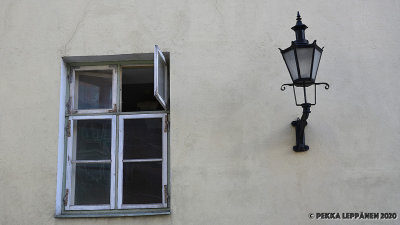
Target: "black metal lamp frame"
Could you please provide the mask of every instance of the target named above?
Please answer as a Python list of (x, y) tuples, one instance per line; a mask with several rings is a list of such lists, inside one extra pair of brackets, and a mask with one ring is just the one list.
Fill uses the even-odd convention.
[[(311, 111), (311, 106), (316, 105), (317, 95), (316, 86), (321, 85), (325, 85), (325, 89), (328, 90), (330, 86), (325, 82), (316, 83), (314, 79), (311, 78), (312, 68), (310, 71), (310, 78), (306, 79), (299, 79), (293, 80), (293, 83), (289, 83), (281, 85), (281, 91), (285, 90), (287, 86), (292, 86), (295, 100), (296, 106), (302, 106), (303, 110), (301, 118), (296, 118), (298, 120), (292, 121), (291, 125), (295, 127), (296, 133), (296, 146), (293, 146), (293, 150), (296, 152), (303, 152), (309, 150), (309, 146), (305, 144), (305, 135), (304, 130), (307, 124), (307, 120)], [(308, 45), (308, 41), (305, 39), (305, 35), (304, 31), (307, 27), (306, 25), (302, 24), (301, 19), (299, 12), (298, 11), (297, 18), (297, 24), (292, 28), (296, 34), (296, 41), (293, 41), (291, 47), (285, 50), (281, 50), (281, 53), (284, 53), (289, 50), (295, 47), (300, 47), (303, 45)], [(314, 103), (307, 102), (306, 88), (314, 85)], [(303, 89), (304, 99), (304, 103), (299, 104), (296, 97), (296, 92), (295, 87), (300, 87)], [(295, 52), (296, 61), (298, 73), (300, 76), (300, 70), (298, 64), (297, 53)], [(322, 49), (317, 46), (315, 40), (311, 45), (321, 50), (322, 55)], [(319, 65), (313, 65), (315, 60), (312, 60), (311, 68)], [(286, 65), (290, 73), (286, 60), (285, 61)], [(315, 52), (314, 48), (313, 59)]]

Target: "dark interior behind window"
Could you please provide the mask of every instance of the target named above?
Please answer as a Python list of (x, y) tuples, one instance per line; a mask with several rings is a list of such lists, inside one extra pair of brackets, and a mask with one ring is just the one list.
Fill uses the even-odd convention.
[(143, 111), (153, 111), (164, 110), (160, 104), (157, 100), (154, 95), (154, 70), (153, 66), (143, 66), (141, 67), (126, 67), (122, 68), (122, 112)]

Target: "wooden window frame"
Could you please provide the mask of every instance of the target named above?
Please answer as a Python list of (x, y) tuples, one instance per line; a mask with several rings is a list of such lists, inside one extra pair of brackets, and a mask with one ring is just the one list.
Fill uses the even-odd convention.
[[(103, 65), (99, 66), (89, 66), (71, 67), (71, 72), (70, 91), (69, 89), (70, 97), (70, 110), (71, 114), (95, 113), (106, 113), (111, 111), (116, 110), (117, 105), (118, 81), (117, 70), (117, 66), (115, 65)], [(81, 109), (75, 108), (76, 102), (75, 102), (77, 99), (75, 95), (76, 93), (76, 89), (79, 84), (79, 79), (77, 79), (76, 72), (79, 71), (89, 71), (92, 70), (112, 70), (112, 101), (111, 108), (99, 109)]]
[[(166, 64), (167, 88), (165, 106), (164, 110), (156, 111), (147, 111), (121, 112), (122, 67), (152, 66), (156, 67), (157, 62), (154, 53), (146, 53), (115, 55), (91, 56), (71, 56), (63, 57), (61, 61), (60, 92), (59, 126), (58, 139), (58, 154), (56, 204), (55, 217), (60, 218), (83, 217), (105, 217), (128, 216), (159, 215), (166, 215), (170, 214), (169, 187), (169, 164), (168, 160), (169, 144), (169, 110), (168, 106), (169, 98), (169, 53), (167, 52), (162, 55), (163, 60)], [(124, 167), (119, 160), (120, 147), (119, 142), (120, 129), (119, 125), (121, 117), (127, 119), (131, 117), (142, 118), (162, 118), (163, 139), (162, 174), (162, 204), (144, 204), (122, 205), (122, 196), (118, 190), (123, 188), (119, 183), (119, 171)], [(73, 136), (74, 124), (71, 120), (88, 119), (102, 119), (112, 119), (111, 167), (110, 194), (110, 205), (71, 205), (72, 201), (71, 196), (72, 150), (70, 141)], [(112, 88), (112, 109), (78, 110), (74, 109), (74, 100), (75, 71), (86, 70), (98, 70), (113, 69)], [(154, 49), (163, 54), (157, 46)], [(72, 137), (67, 137), (69, 132)]]
[[(116, 115), (100, 115), (98, 116), (70, 116), (69, 119), (72, 122), (69, 122), (70, 126), (70, 135), (67, 139), (67, 152), (66, 175), (66, 190), (68, 190), (67, 203), (65, 206), (65, 210), (98, 210), (115, 209), (115, 171), (116, 167), (115, 163), (116, 159), (115, 157), (116, 143)], [(78, 160), (81, 161), (87, 161), (86, 163), (106, 161), (110, 161), (111, 166), (110, 189), (110, 204), (98, 205), (74, 205), (70, 204), (73, 202), (75, 188), (73, 184), (74, 179), (73, 178), (74, 175), (72, 171), (74, 145), (76, 136), (76, 130), (74, 126), (74, 121), (81, 120), (102, 120), (107, 119), (111, 120), (112, 125), (111, 126), (111, 160)]]
[[(168, 104), (169, 98), (168, 96), (169, 90), (168, 82), (169, 84), (168, 69), (168, 68), (166, 60), (163, 54), (157, 45), (156, 44), (154, 51), (154, 95), (156, 98), (160, 103), (165, 110), (169, 109), (168, 108)], [(166, 73), (162, 75), (166, 76), (164, 78), (164, 91), (163, 96), (164, 94), (165, 99), (160, 95), (159, 90), (160, 90), (158, 80), (160, 75), (159, 72), (159, 62), (161, 61), (164, 67), (164, 72)]]
[[(118, 161), (118, 209), (129, 209), (152, 208), (166, 208), (167, 204), (166, 197), (167, 193), (165, 193), (167, 185), (167, 138), (168, 132), (166, 128), (165, 129), (167, 113), (161, 113), (159, 114), (145, 114), (127, 115), (123, 115), (119, 116), (119, 138)], [(155, 162), (160, 160), (162, 163), (162, 187), (160, 187), (162, 190), (162, 203), (156, 204), (123, 204), (123, 162)], [(149, 119), (151, 118), (161, 118), (162, 126), (161, 130), (162, 134), (162, 158), (148, 159), (133, 159), (125, 160), (123, 159), (124, 127), (124, 119)]]

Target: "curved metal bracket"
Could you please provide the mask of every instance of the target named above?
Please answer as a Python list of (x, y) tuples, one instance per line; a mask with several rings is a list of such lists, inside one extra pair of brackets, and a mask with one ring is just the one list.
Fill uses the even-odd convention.
[[(324, 89), (325, 88), (327, 91), (330, 87), (330, 85), (328, 83), (324, 82), (320, 82), (318, 83), (314, 83), (314, 85), (325, 85)], [(294, 86), (294, 84), (292, 83), (288, 83), (290, 84), (282, 84), (281, 89), (280, 87), (281, 91), (285, 91), (286, 89), (285, 85), (286, 86)]]
[(330, 87), (330, 85), (329, 84), (325, 82), (320, 82), (322, 83), (315, 83), (315, 85), (325, 85), (324, 89), (325, 88), (327, 91)]
[(283, 91), (287, 88), (284, 86), (294, 86), (293, 82), (292, 84), (283, 84), (281, 87), (281, 91)]

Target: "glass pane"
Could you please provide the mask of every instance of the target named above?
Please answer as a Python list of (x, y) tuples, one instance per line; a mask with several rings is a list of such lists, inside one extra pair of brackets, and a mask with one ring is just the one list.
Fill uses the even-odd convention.
[(111, 178), (110, 174), (110, 163), (105, 164), (104, 163), (94, 164), (75, 164), (76, 171), (75, 176), (75, 196), (74, 205), (83, 205), (106, 204), (110, 204), (110, 182)]
[(97, 120), (75, 120), (76, 134), (76, 151), (75, 160), (100, 160), (111, 159), (111, 119), (101, 119)]
[(75, 105), (75, 109), (105, 109), (112, 108), (112, 70), (92, 70), (88, 71), (76, 71), (76, 78), (79, 84), (77, 89), (75, 95), (78, 99), (75, 99), (78, 105)]
[[(305, 96), (304, 93), (304, 88), (302, 87), (295, 87), (295, 92), (297, 103), (298, 104), (308, 103), (315, 104), (316, 99), (315, 92), (316, 90), (316, 86), (315, 85), (311, 85), (311, 86), (305, 88)], [(305, 98), (306, 96), (306, 100)]]
[(306, 91), (307, 103), (315, 104), (316, 99), (315, 97), (316, 85), (312, 85), (308, 87), (307, 86)]
[(162, 56), (159, 56), (158, 72), (158, 90), (159, 94), (164, 101), (165, 101), (166, 92), (165, 85), (166, 84), (165, 75), (167, 73), (166, 68), (164, 62), (161, 57)]
[(156, 158), (162, 158), (162, 118), (153, 118), (151, 119), (124, 119), (124, 132), (123, 159), (133, 159)]
[(162, 203), (162, 162), (139, 162), (137, 163), (124, 163), (123, 172), (123, 204), (141, 204)]
[(312, 78), (315, 80), (317, 72), (319, 65), (322, 52), (321, 52), (317, 49), (315, 50), (313, 65)]
[(157, 100), (154, 95), (154, 70), (153, 65), (149, 67), (136, 67), (122, 68), (122, 112), (143, 111), (147, 111), (162, 110), (163, 108)]
[(296, 49), (297, 53), (297, 56), (299, 64), (300, 72), (300, 77), (303, 78), (310, 78), (311, 76), (311, 66), (313, 50), (315, 48), (298, 48)]
[(288, 68), (290, 74), (293, 80), (299, 79), (298, 78), (298, 74), (296, 62), (293, 48), (292, 50), (289, 51), (285, 53), (283, 53), (283, 56)]

